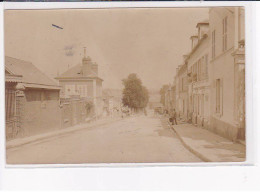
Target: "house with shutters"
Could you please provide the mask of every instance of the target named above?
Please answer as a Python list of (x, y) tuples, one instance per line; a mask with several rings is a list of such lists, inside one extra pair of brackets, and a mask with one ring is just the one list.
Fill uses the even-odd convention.
[(86, 49), (84, 49), (84, 56), (82, 60), (82, 63), (74, 66), (62, 74), (55, 78), (59, 81), (59, 85), (61, 86), (61, 99), (69, 99), (73, 98), (84, 99), (93, 103), (94, 107), (94, 112), (97, 117), (101, 116), (103, 112), (103, 105), (102, 88), (102, 84), (103, 80), (98, 75), (98, 64), (93, 62), (89, 56), (86, 56)]
[(189, 104), (188, 108), (189, 120), (194, 124), (200, 127), (209, 128), (210, 114), (210, 102), (209, 98), (210, 94), (209, 65), (209, 40), (208, 35), (209, 25), (208, 21), (198, 22), (196, 27), (197, 29), (197, 34), (190, 37), (191, 43), (191, 49), (185, 60), (187, 64), (188, 72), (187, 71), (188, 79), (188, 104)]
[(214, 8), (210, 8), (209, 13), (209, 40), (211, 75), (210, 77), (211, 81), (211, 105), (210, 109), (211, 113), (211, 117), (210, 121), (211, 125), (210, 129), (218, 134), (233, 140), (241, 139), (245, 140), (245, 52), (244, 48), (245, 34), (244, 7), (216, 7)]
[(188, 84), (187, 67), (187, 63), (185, 62), (186, 56), (185, 54), (184, 56), (184, 60), (183, 64), (179, 65), (176, 69), (175, 83), (176, 83), (175, 87), (176, 103), (175, 101), (176, 107), (176, 111), (181, 120), (187, 121), (188, 119), (188, 111), (189, 107), (188, 100)]

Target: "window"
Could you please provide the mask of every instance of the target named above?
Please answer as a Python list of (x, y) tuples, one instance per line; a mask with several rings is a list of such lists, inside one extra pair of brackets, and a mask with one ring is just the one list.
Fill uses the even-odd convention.
[(202, 94), (201, 97), (201, 115), (204, 116), (204, 94)]
[(199, 58), (198, 63), (198, 73), (197, 78), (198, 76), (198, 81), (202, 80), (201, 79), (201, 60)]
[(184, 77), (182, 77), (182, 83), (181, 81), (182, 85), (182, 91), (184, 91)]
[(82, 95), (83, 97), (87, 97), (87, 85), (83, 85)]
[(76, 93), (76, 89), (75, 85), (65, 85), (65, 95), (67, 96), (74, 95)]
[(206, 54), (204, 58), (205, 60), (205, 77), (208, 78), (208, 54)]
[(227, 17), (225, 17), (222, 21), (222, 51), (226, 51), (227, 49)]
[(197, 79), (197, 75), (198, 77), (197, 72), (198, 67), (197, 64), (199, 63), (195, 62), (197, 63), (193, 64), (193, 81), (195, 81), (196, 83)]
[(15, 117), (16, 113), (16, 95), (15, 90), (9, 89), (5, 89), (5, 101), (6, 119), (7, 121)]
[(212, 33), (212, 59), (216, 58), (215, 57), (215, 30), (213, 30)]
[(77, 86), (78, 90), (77, 90), (79, 95), (81, 96), (79, 97), (87, 97), (87, 85), (79, 85)]
[(218, 79), (216, 81), (216, 113), (220, 113), (220, 112), (221, 104), (220, 106), (221, 100), (221, 81), (222, 80)]

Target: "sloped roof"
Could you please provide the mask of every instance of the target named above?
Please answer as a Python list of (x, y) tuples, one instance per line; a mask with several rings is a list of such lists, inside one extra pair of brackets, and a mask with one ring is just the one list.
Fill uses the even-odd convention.
[(93, 71), (87, 76), (83, 76), (82, 71), (82, 65), (80, 64), (77, 65), (69, 69), (65, 72), (59, 76), (57, 77), (56, 78), (56, 79), (69, 78), (95, 78), (102, 79), (100, 78), (99, 78), (97, 74)]
[(30, 62), (6, 56), (5, 59), (5, 67), (6, 71), (13, 75), (18, 75), (22, 76), (22, 82), (26, 84), (25, 86), (27, 87), (42, 88), (46, 88), (59, 89), (58, 83), (57, 83), (42, 72)]

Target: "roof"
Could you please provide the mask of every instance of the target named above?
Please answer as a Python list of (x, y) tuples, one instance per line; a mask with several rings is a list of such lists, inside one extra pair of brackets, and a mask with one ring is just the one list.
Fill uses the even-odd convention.
[(6, 77), (10, 77), (10, 75), (16, 76), (17, 77), (21, 77), (21, 82), (25, 84), (25, 87), (40, 88), (56, 89), (60, 89), (60, 88), (57, 83), (42, 72), (30, 62), (6, 56), (5, 59), (5, 67), (6, 71), (11, 74), (6, 75)]
[(5, 81), (8, 82), (13, 82), (18, 83), (22, 82), (22, 76), (21, 75), (17, 75), (5, 74)]
[(209, 25), (209, 21), (210, 20), (206, 19), (202, 21), (198, 23), (197, 23), (196, 27), (198, 27), (200, 25)]
[(186, 59), (187, 61), (190, 57), (195, 51), (202, 43), (204, 41), (208, 38), (208, 33), (205, 33), (201, 39), (200, 39), (196, 45), (196, 46), (193, 47), (191, 51), (188, 55)]
[(56, 79), (77, 78), (95, 79), (99, 79), (101, 80), (103, 79), (99, 78), (97, 74), (93, 71), (87, 76), (83, 76), (82, 73), (82, 65), (80, 64), (77, 65), (69, 69), (65, 72), (59, 76), (54, 79)]

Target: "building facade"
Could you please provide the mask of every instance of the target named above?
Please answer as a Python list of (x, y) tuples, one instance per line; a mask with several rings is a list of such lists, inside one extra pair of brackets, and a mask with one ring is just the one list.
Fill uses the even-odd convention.
[(245, 20), (244, 9), (241, 7), (215, 7), (209, 9), (209, 20), (201, 22), (197, 24), (197, 34), (190, 37), (191, 41), (191, 50), (188, 55), (184, 55), (184, 62), (176, 69), (175, 82), (175, 89), (176, 109), (179, 114), (180, 118), (192, 123), (197, 126), (208, 129), (224, 137), (234, 141), (238, 140), (245, 140), (245, 84)]
[(197, 35), (190, 37), (192, 44), (191, 48), (191, 52), (187, 55), (186, 60), (188, 71), (187, 73), (188, 77), (188, 90), (189, 106), (188, 113), (190, 122), (201, 127), (207, 128), (209, 127), (210, 113), (210, 102), (209, 98), (210, 92), (209, 69), (209, 58), (208, 60), (209, 52), (208, 50), (209, 46), (208, 30), (209, 24), (208, 22), (202, 22), (197, 24)]
[(94, 107), (93, 113), (94, 113), (96, 117), (100, 117), (102, 115), (103, 111), (102, 83), (103, 81), (98, 75), (98, 65), (92, 61), (90, 57), (86, 57), (86, 52), (84, 49), (84, 56), (82, 60), (82, 64), (77, 65), (71, 68), (59, 76), (54, 79), (58, 80), (61, 87), (61, 98), (66, 99), (73, 98), (84, 99), (93, 103)]
[(6, 134), (7, 140), (21, 136), (27, 136), (55, 129), (60, 128), (60, 107), (59, 96), (60, 88), (56, 82), (45, 75), (30, 62), (25, 61), (5, 56), (5, 99), (6, 121)]
[(188, 111), (189, 107), (188, 100), (188, 84), (187, 67), (187, 63), (185, 63), (181, 65), (176, 69), (176, 73), (175, 80), (176, 86), (175, 90), (176, 96), (176, 111), (179, 117), (183, 120), (187, 121), (188, 119)]
[(211, 80), (211, 117), (210, 121), (211, 125), (210, 129), (223, 136), (233, 140), (240, 138), (244, 139), (245, 123), (245, 78), (244, 80), (245, 73), (244, 50), (243, 42), (244, 40), (244, 16), (243, 9), (239, 7), (216, 8), (209, 8), (209, 24), (210, 52)]
[(121, 90), (105, 89), (103, 91), (103, 98), (104, 104), (103, 111), (103, 115), (106, 116), (114, 117), (119, 116), (121, 115), (121, 111), (123, 106), (122, 101), (122, 92)]

